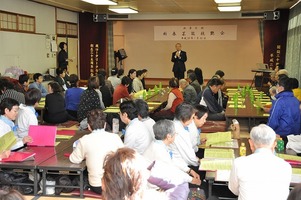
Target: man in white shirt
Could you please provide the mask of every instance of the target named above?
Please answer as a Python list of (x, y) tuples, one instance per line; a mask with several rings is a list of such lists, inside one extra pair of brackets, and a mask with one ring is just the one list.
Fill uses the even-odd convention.
[(142, 90), (144, 90), (143, 85), (141, 80), (143, 79), (143, 74), (142, 70), (138, 70), (137, 72), (136, 70), (136, 76), (133, 81), (132, 83), (132, 87), (134, 91), (134, 92), (138, 92)]
[(251, 130), (249, 143), (253, 154), (235, 159), (231, 172), (228, 188), (236, 195), (238, 195), (238, 200), (283, 200), (287, 199), (292, 172), (291, 166), (282, 159), (274, 155), (274, 149), (276, 145), (276, 135), (272, 128), (264, 124), (255, 127)]
[(177, 160), (174, 158), (172, 150), (170, 148), (170, 143), (171, 145), (174, 141), (176, 137), (176, 133), (175, 128), (172, 121), (168, 120), (164, 119), (166, 120), (161, 120), (156, 123), (153, 127), (156, 139), (152, 142), (144, 153), (143, 156), (148, 160), (151, 162), (156, 161), (161, 161), (169, 165), (170, 166), (174, 166), (178, 168), (185, 173), (177, 174), (185, 177), (186, 182), (191, 182), (189, 183), (200, 185), (201, 181), (199, 176), (195, 171), (191, 169), (181, 160)]
[(117, 87), (120, 83), (121, 85), (121, 79), (117, 77), (118, 69), (114, 67), (114, 68), (111, 69), (111, 76), (108, 77), (108, 79), (111, 83), (115, 91), (116, 86)]
[(155, 138), (153, 128), (154, 123), (155, 125), (155, 121), (151, 118), (149, 116), (149, 109), (148, 105), (145, 101), (141, 99), (137, 99), (136, 101), (135, 99), (135, 103), (138, 113), (138, 119), (144, 124), (148, 131), (150, 135), (153, 139)]
[(18, 129), (16, 133), (17, 138), (22, 138), (28, 135), (29, 126), (32, 125), (38, 125), (38, 120), (36, 114), (35, 107), (37, 107), (39, 102), (41, 98), (41, 93), (39, 89), (33, 88), (28, 90), (25, 94), (25, 104), (21, 104), (19, 108), (19, 111), (16, 120), (16, 125), (18, 125)]
[(153, 139), (144, 125), (138, 118), (136, 106), (134, 102), (132, 101), (126, 101), (120, 104), (120, 117), (121, 121), (125, 123), (127, 126), (125, 132), (124, 141), (124, 145), (127, 147), (134, 149), (139, 153), (142, 155), (148, 146), (149, 146)]

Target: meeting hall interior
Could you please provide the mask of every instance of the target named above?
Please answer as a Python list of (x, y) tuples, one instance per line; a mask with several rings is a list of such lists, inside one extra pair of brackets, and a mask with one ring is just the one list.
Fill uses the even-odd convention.
[(32, 200), (73, 199), (139, 199), (216, 200), (220, 199), (255, 200), (300, 200), (301, 190), (301, 0), (0, 0), (0, 199)]

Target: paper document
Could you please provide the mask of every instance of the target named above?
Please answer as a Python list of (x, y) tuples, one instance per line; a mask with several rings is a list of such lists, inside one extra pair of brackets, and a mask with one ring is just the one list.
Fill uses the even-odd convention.
[(159, 102), (147, 102), (148, 105), (161, 105), (163, 103)]
[(232, 141), (227, 142), (223, 142), (212, 144), (211, 147), (224, 148), (239, 148), (239, 147), (237, 139), (232, 139)]
[(204, 158), (233, 158), (233, 159), (235, 158), (234, 151), (233, 149), (220, 149), (210, 148), (206, 148), (204, 154)]
[(12, 146), (14, 146), (16, 144), (17, 140), (15, 136), (13, 131), (11, 131), (7, 133), (1, 137), (0, 138), (0, 153), (6, 150), (10, 150)]
[[(246, 106), (244, 105), (238, 104), (237, 108), (246, 108)], [(227, 107), (229, 108), (234, 108), (234, 105), (232, 104)]]
[[(292, 155), (284, 154), (282, 154), (278, 153), (277, 156), (285, 160), (300, 161), (301, 161), (301, 157)], [(300, 170), (300, 175), (301, 173), (301, 168)]]
[(114, 109), (108, 108), (103, 111), (103, 112), (108, 113), (119, 113), (120, 111), (120, 109)]
[(215, 181), (219, 181), (228, 182), (230, 178), (230, 176), (231, 170), (218, 170), (214, 173), (216, 173), (215, 176)]
[(233, 159), (223, 159), (203, 158), (202, 160), (201, 158), (199, 170), (206, 170), (210, 171), (223, 170), (231, 170), (233, 163)]
[(222, 132), (210, 133), (206, 134), (206, 140), (207, 138), (206, 145), (207, 146), (209, 146), (216, 143), (232, 141), (231, 136), (231, 132), (229, 131), (227, 132)]

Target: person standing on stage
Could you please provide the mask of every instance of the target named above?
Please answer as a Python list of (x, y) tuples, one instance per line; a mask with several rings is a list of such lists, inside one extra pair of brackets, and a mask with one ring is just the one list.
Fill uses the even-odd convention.
[(184, 78), (184, 74), (186, 70), (185, 63), (187, 61), (187, 57), (186, 52), (181, 50), (181, 45), (182, 44), (178, 43), (174, 46), (176, 47), (176, 51), (172, 53), (172, 56), (171, 61), (174, 63), (172, 71), (173, 71), (175, 77), (179, 80)]

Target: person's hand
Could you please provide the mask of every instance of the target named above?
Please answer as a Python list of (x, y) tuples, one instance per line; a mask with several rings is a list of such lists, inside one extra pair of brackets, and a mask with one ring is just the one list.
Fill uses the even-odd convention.
[(207, 138), (201, 138), (200, 144), (201, 142), (201, 144), (205, 144), (207, 140)]
[(271, 82), (266, 83), (269, 85), (267, 86), (271, 86), (272, 85)]
[(3, 151), (0, 155), (1, 160), (3, 158), (8, 158), (11, 152), (10, 150), (7, 150)]
[(199, 179), (193, 178), (191, 182), (191, 184), (197, 185), (201, 185), (201, 180)]
[(29, 142), (32, 142), (32, 138), (30, 136), (26, 136), (22, 139), (23, 143), (24, 144), (25, 144)]
[(189, 176), (190, 174), (193, 178), (200, 179), (199, 173), (198, 175), (194, 170), (190, 169)]
[(179, 51), (177, 51), (176, 54), (177, 57), (181, 56), (180, 55)]

